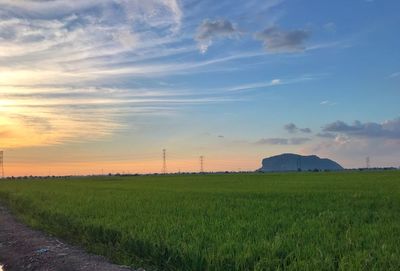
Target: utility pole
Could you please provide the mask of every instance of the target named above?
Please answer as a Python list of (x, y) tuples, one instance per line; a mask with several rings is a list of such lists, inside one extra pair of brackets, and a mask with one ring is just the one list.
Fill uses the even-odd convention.
[(204, 156), (200, 156), (200, 173), (204, 173)]
[(370, 167), (370, 157), (366, 157), (366, 168), (369, 169)]
[(1, 175), (3, 179), (4, 177), (4, 151), (0, 151), (0, 159)]
[(162, 154), (163, 158), (163, 166), (162, 173), (165, 174), (167, 173), (166, 157), (166, 149), (163, 149), (163, 156)]

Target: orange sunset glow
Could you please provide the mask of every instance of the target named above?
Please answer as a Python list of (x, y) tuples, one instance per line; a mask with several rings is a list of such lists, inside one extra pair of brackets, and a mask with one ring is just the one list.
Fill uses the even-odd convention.
[[(398, 26), (396, 16), (387, 20), (373, 12), (377, 1), (360, 0), (365, 16), (326, 19), (323, 15), (311, 22), (310, 16), (292, 18), (283, 11), (297, 10), (288, 1), (274, 0), (262, 4), (253, 2), (241, 8), (221, 3), (211, 7), (201, 2), (193, 6), (185, 1), (166, 0), (154, 1), (66, 1), (0, 0), (0, 150), (4, 151), (5, 176), (34, 175), (95, 174), (106, 172), (156, 173), (162, 170), (162, 150), (167, 149), (168, 171), (200, 171), (199, 157), (204, 155), (208, 171), (253, 170), (259, 169), (262, 158), (282, 153), (314, 154), (332, 158), (349, 168), (364, 166), (366, 156), (374, 166), (398, 166), (400, 129), (398, 83), (400, 72), (395, 58), (398, 48), (398, 39), (387, 30)], [(375, 21), (363, 21), (372, 16)]]

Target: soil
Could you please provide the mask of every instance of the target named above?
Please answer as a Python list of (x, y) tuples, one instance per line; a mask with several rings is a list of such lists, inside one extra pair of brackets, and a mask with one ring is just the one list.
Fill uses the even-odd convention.
[(79, 248), (67, 244), (53, 237), (47, 235), (39, 231), (33, 230), (15, 219), (6, 208), (0, 206), (0, 271), (2, 264), (4, 271), (17, 271), (21, 270), (28, 271), (87, 271), (91, 270), (102, 271), (125, 271), (132, 270), (127, 267), (114, 265), (108, 262), (105, 258), (90, 254)]

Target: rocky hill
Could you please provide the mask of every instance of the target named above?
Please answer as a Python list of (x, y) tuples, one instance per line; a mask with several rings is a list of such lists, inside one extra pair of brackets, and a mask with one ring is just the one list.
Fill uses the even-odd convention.
[(304, 156), (296, 154), (287, 153), (263, 159), (262, 166), (258, 171), (267, 172), (290, 171), (294, 171), (325, 170), (333, 170), (331, 171), (343, 170), (343, 167), (334, 161), (327, 159), (320, 158), (316, 155)]

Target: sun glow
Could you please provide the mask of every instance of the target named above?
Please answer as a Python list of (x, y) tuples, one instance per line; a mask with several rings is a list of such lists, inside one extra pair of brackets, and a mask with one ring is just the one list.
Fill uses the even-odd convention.
[(119, 126), (119, 125), (111, 121), (109, 115), (100, 109), (96, 116), (91, 114), (95, 108), (91, 111), (82, 109), (81, 110), (73, 108), (74, 104), (86, 105), (92, 103), (105, 102), (94, 99), (90, 100), (67, 100), (60, 98), (55, 99), (46, 95), (57, 92), (52, 89), (46, 89), (10, 87), (4, 86), (0, 88), (0, 145), (4, 148), (14, 148), (52, 145), (83, 138), (88, 140), (106, 136)]
[[(64, 71), (58, 70), (57, 67), (50, 67), (51, 68), (46, 69), (36, 69), (28, 70), (12, 69), (0, 70), (0, 86), (16, 86), (33, 85), (46, 84), (49, 82), (54, 81), (55, 78), (57, 78), (57, 83), (70, 82), (75, 82), (83, 77), (78, 73), (71, 73)], [(53, 68), (53, 70), (49, 69)]]

